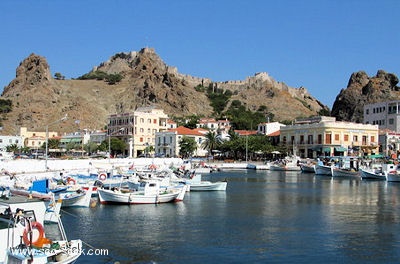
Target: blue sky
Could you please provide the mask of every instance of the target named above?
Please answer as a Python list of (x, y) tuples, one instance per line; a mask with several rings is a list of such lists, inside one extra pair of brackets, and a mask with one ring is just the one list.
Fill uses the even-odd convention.
[(115, 0), (109, 1), (75, 0), (1, 0), (0, 5), (1, 54), (0, 61), (0, 92), (15, 78), (15, 71), (21, 61), (33, 53), (43, 56), (48, 60), (53, 77), (55, 72), (60, 72), (68, 78), (77, 78), (118, 52), (138, 51), (144, 47), (152, 47), (166, 64), (177, 67), (180, 73), (210, 78), (214, 81), (241, 80), (258, 72), (266, 72), (276, 80), (295, 88), (305, 86), (312, 95), (330, 108), (341, 89), (346, 88), (350, 76), (353, 72), (364, 70), (372, 77), (380, 69), (399, 75), (400, 24), (399, 19), (400, 1), (396, 0), (331, 0), (298, 0), (262, 1), (209, 0), (143, 1)]

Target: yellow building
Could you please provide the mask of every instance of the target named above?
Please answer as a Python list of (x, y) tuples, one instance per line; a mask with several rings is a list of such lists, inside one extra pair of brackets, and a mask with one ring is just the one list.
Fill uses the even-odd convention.
[[(21, 127), (20, 130), (20, 136), (21, 136), (24, 143), (24, 146), (29, 148), (32, 149), (37, 149), (41, 148), (46, 141), (46, 132), (28, 131), (26, 127)], [(59, 136), (58, 132), (53, 132), (49, 131), (48, 133), (48, 137), (49, 139), (54, 138), (59, 138)]]
[(140, 107), (132, 113), (114, 114), (110, 115), (107, 135), (113, 137), (117, 137), (125, 141), (129, 146), (129, 157), (136, 157), (145, 152), (145, 149), (149, 147), (155, 147), (155, 132), (167, 131), (167, 124), (168, 116), (162, 109), (158, 109), (154, 107)]
[(280, 142), (287, 147), (288, 151), (292, 152), (294, 149), (295, 154), (303, 158), (314, 158), (318, 156), (336, 156), (379, 154), (378, 135), (378, 125), (364, 124), (338, 121), (333, 117), (318, 116), (316, 117), (296, 120), (293, 125), (288, 125), (280, 129)]

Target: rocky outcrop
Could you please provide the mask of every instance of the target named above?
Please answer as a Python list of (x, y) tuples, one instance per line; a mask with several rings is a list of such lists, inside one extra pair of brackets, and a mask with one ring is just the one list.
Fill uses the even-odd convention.
[(363, 71), (356, 72), (352, 74), (349, 80), (347, 88), (341, 90), (334, 103), (332, 108), (331, 115), (335, 117), (339, 120), (357, 122), (363, 123), (363, 108), (365, 104), (369, 104), (379, 102), (393, 100), (400, 100), (400, 95), (399, 88), (397, 85), (399, 80), (395, 74), (388, 73), (380, 69), (375, 76), (370, 77)]
[(43, 87), (49, 84), (52, 80), (49, 66), (46, 59), (38, 55), (32, 53), (32, 54), (22, 61), (18, 67), (16, 71), (16, 78), (4, 89), (3, 93), (17, 93), (23, 90), (29, 90), (33, 89), (37, 87)]
[(145, 48), (138, 52), (120, 53), (114, 55), (107, 61), (93, 68), (92, 72), (101, 71), (110, 74), (119, 74), (123, 76), (123, 80), (111, 86), (103, 80), (56, 80), (51, 77), (50, 69), (45, 58), (34, 54), (25, 59), (17, 69), (17, 76), (4, 90), (1, 99), (11, 99), (13, 106), (12, 112), (2, 115), (3, 133), (8, 134), (17, 134), (20, 126), (25, 126), (32, 130), (43, 130), (46, 125), (68, 114), (69, 119), (66, 123), (58, 124), (57, 131), (71, 132), (83, 128), (99, 129), (104, 127), (110, 114), (134, 111), (137, 107), (148, 106), (153, 106), (161, 108), (170, 116), (184, 116), (191, 115), (212, 116), (213, 110), (206, 92), (195, 88), (199, 86), (210, 87), (225, 91), (230, 90), (232, 95), (229, 104), (234, 100), (238, 100), (250, 110), (263, 109), (274, 116), (276, 121), (291, 120), (300, 117), (316, 115), (322, 110), (330, 110), (309, 94), (305, 87), (293, 88), (282, 82), (277, 82), (265, 72), (258, 73), (241, 81), (213, 82), (211, 79), (181, 74), (176, 67), (167, 65), (152, 48)]

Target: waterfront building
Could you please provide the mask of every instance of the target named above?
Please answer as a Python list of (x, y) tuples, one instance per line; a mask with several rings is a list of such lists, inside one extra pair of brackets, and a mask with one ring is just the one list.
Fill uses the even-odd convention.
[(363, 124), (369, 124), (378, 125), (380, 129), (388, 129), (395, 132), (400, 133), (400, 100), (392, 101), (380, 102), (372, 104), (368, 104), (364, 105), (363, 114)]
[(274, 133), (280, 131), (280, 128), (285, 126), (284, 124), (277, 122), (264, 122), (257, 125), (257, 133), (260, 134), (265, 135), (269, 135)]
[(287, 147), (288, 151), (293, 152), (303, 158), (314, 158), (318, 156), (335, 156), (358, 155), (370, 155), (379, 154), (378, 133), (378, 125), (366, 124), (338, 121), (333, 117), (319, 116), (315, 117), (295, 120), (294, 124), (281, 127), (280, 134), (280, 142)]
[(23, 142), (23, 140), (21, 136), (0, 136), (0, 152), (4, 152), (7, 151), (7, 147), (15, 144), (18, 148), (20, 148), (24, 147)]
[(165, 131), (167, 130), (167, 125), (168, 115), (166, 115), (162, 109), (158, 109), (154, 107), (140, 107), (133, 112), (118, 114), (113, 114), (109, 116), (107, 135), (111, 137), (117, 137), (126, 142), (129, 147), (129, 157), (136, 157), (144, 153), (146, 149), (150, 148), (155, 146), (155, 136), (156, 132)]
[[(42, 148), (46, 141), (46, 132), (30, 131), (25, 127), (21, 127), (20, 130), (20, 135), (22, 139), (24, 147), (27, 147), (36, 152), (38, 152), (38, 150)], [(48, 131), (48, 139), (59, 139), (59, 133), (57, 132), (52, 131)]]
[(201, 146), (205, 139), (205, 136), (209, 131), (201, 128), (191, 129), (181, 126), (175, 129), (171, 129), (167, 131), (161, 132), (156, 132), (156, 139), (155, 150), (156, 156), (174, 157), (178, 157), (180, 149), (179, 143), (183, 136), (187, 137), (192, 138), (196, 141), (197, 145), (197, 149), (193, 155), (200, 157), (205, 157), (208, 155), (208, 151)]

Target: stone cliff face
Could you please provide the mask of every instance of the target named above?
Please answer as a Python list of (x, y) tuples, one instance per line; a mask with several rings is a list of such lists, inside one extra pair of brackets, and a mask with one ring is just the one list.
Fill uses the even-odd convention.
[(156, 106), (162, 108), (170, 116), (183, 116), (195, 114), (205, 116), (211, 116), (213, 111), (206, 93), (198, 91), (194, 88), (199, 85), (206, 87), (212, 86), (220, 89), (232, 91), (232, 96), (228, 105), (234, 100), (239, 100), (251, 110), (256, 110), (261, 106), (266, 106), (269, 112), (275, 116), (275, 120), (279, 121), (314, 115), (320, 111), (329, 109), (311, 96), (305, 88), (291, 88), (281, 82), (277, 82), (265, 73), (259, 73), (242, 81), (213, 82), (209, 79), (180, 74), (176, 67), (169, 66), (163, 62), (153, 49), (145, 48), (138, 52), (120, 53), (113, 56), (107, 61), (93, 68), (92, 72), (101, 71), (111, 74), (120, 73), (124, 78), (118, 83), (112, 86), (101, 80), (57, 80), (52, 78), (46, 58), (32, 54), (19, 65), (16, 77), (4, 90), (1, 99), (10, 99), (13, 103), (13, 112), (1, 115), (3, 126), (2, 134), (18, 134), (20, 126), (25, 126), (32, 130), (44, 130), (46, 125), (68, 114), (68, 122), (57, 124), (54, 130), (66, 132), (70, 132), (85, 128), (90, 129), (101, 129), (106, 126), (108, 114), (132, 111), (141, 106)]
[(363, 70), (352, 74), (349, 80), (347, 88), (341, 90), (334, 103), (331, 114), (339, 120), (349, 121), (363, 123), (363, 109), (364, 105), (383, 101), (396, 100), (400, 100), (400, 94), (398, 84), (398, 80), (397, 76), (391, 73), (387, 73), (380, 69), (375, 76), (369, 77)]

